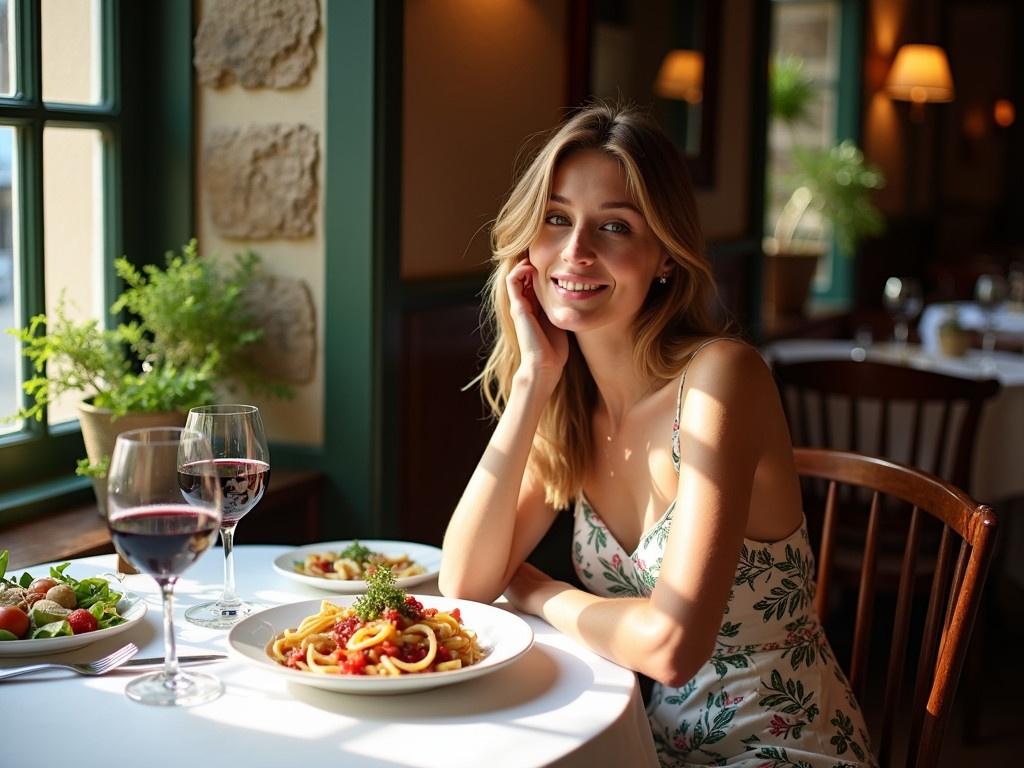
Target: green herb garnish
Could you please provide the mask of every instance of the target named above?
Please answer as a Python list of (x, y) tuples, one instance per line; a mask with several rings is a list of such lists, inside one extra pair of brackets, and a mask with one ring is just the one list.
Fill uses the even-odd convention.
[(377, 619), (385, 610), (394, 609), (406, 614), (410, 611), (406, 603), (407, 594), (405, 590), (397, 586), (394, 576), (389, 567), (382, 566), (376, 568), (366, 579), (366, 593), (358, 598), (354, 603), (352, 607), (362, 621), (369, 621)]
[(376, 554), (366, 547), (361, 544), (358, 540), (353, 540), (351, 544), (339, 553), (339, 559), (349, 559), (362, 566), (369, 562), (372, 557)]

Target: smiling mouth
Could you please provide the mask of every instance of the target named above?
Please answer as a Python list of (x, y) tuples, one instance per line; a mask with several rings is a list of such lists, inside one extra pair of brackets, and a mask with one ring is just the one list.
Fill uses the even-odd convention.
[(552, 281), (560, 291), (575, 294), (595, 294), (608, 287), (603, 285), (579, 282), (565, 280), (553, 277)]

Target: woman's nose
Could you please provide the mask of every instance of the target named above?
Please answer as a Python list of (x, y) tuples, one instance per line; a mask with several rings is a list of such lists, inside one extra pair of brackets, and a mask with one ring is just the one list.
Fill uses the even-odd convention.
[(595, 255), (588, 237), (584, 231), (580, 228), (576, 228), (572, 233), (562, 250), (561, 257), (564, 262), (569, 263), (579, 263), (588, 264), (593, 262)]

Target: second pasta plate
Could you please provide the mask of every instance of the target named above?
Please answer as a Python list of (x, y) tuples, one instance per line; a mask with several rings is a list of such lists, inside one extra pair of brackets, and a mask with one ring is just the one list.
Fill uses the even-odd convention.
[[(482, 660), (471, 666), (451, 671), (401, 675), (396, 677), (320, 674), (287, 668), (273, 660), (267, 653), (267, 646), (273, 637), (286, 629), (297, 627), (302, 619), (319, 612), (322, 599), (310, 600), (269, 608), (246, 618), (233, 627), (228, 636), (228, 645), (233, 654), (257, 668), (283, 676), (292, 682), (338, 692), (361, 694), (396, 694), (439, 687), (462, 682), (494, 672), (510, 664), (528, 651), (533, 644), (534, 636), (531, 626), (518, 615), (501, 608), (471, 601), (417, 594), (417, 599), (425, 606), (447, 611), (458, 607), (465, 627), (476, 632), (478, 639), (486, 654)], [(339, 596), (327, 600), (340, 606), (351, 605), (356, 596)]]
[[(286, 578), (313, 587), (343, 594), (362, 594), (367, 589), (365, 580), (346, 580), (310, 575), (296, 571), (295, 565), (302, 562), (308, 555), (329, 552), (340, 552), (352, 544), (350, 540), (310, 544), (285, 552), (274, 559), (273, 566), (275, 571)], [(425, 569), (425, 573), (397, 579), (397, 585), (406, 589), (436, 577), (440, 568), (441, 552), (439, 548), (421, 543), (384, 540), (362, 540), (358, 542), (372, 551), (390, 556), (405, 555)]]

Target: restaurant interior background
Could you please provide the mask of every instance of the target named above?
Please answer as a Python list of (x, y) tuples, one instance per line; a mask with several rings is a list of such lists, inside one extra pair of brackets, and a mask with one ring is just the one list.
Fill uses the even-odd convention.
[[(383, 536), (437, 543), (490, 430), (472, 381), (480, 361), (479, 296), (487, 274), (489, 225), (510, 185), (523, 140), (551, 126), (590, 96), (627, 98), (649, 106), (686, 152), (724, 311), (755, 344), (784, 336), (851, 337), (858, 332), (886, 338), (893, 327), (880, 299), (887, 275), (918, 276), (928, 299), (970, 298), (976, 275), (1024, 262), (1024, 129), (1018, 112), (1024, 102), (1024, 5), (1012, 0), (569, 0), (262, 0), (265, 13), (312, 9), (316, 23), (306, 78), (288, 87), (247, 87), (235, 79), (197, 76), (194, 43), (203, 26), (238, 13), (239, 3), (221, 1), (6, 0), (4, 35), (42, 44), (43, 98), (30, 118), (44, 123), (54, 159), (40, 178), (47, 260), (41, 272), (24, 266), (33, 246), (12, 197), (12, 179), (31, 185), (33, 167), (14, 133), (27, 117), (0, 111), (0, 327), (14, 327), (28, 318), (22, 289), (53, 302), (59, 285), (88, 289), (87, 303), (103, 318), (113, 256), (126, 252), (137, 263), (154, 262), (195, 235), (204, 254), (257, 250), (269, 273), (303, 282), (315, 320), (313, 371), (291, 400), (263, 400), (275, 466), (317, 471), (324, 477), (318, 537)], [(855, 141), (886, 181), (871, 196), (884, 218), (884, 230), (863, 240), (852, 254), (832, 246), (811, 272), (811, 298), (791, 310), (778, 307), (770, 294), (775, 267), (764, 246), (782, 203), (790, 143), (827, 148), (846, 138)], [(250, 126), (302, 126), (315, 135), (312, 233), (256, 239), (233, 236), (213, 219), (211, 147), (223, 132)], [(0, 526), (83, 502), (91, 491), (72, 474), (81, 443), (59, 453), (35, 426), (0, 424)], [(47, 69), (79, 75), (110, 67), (120, 96), (115, 105), (75, 117), (45, 108)], [(814, 86), (810, 121), (791, 133), (772, 123), (768, 87), (772, 61), (799, 56)], [(898, 92), (889, 80), (898, 51), (908, 42), (941, 46), (951, 83)], [(284, 542), (301, 539), (287, 503), (254, 511), (253, 535)], [(15, 410), (20, 366), (11, 336), (0, 347), (0, 412)], [(696, 52), (698, 84), (665, 84), (659, 74), (669, 52)], [(51, 420), (42, 433), (77, 441), (77, 426)], [(78, 150), (70, 136), (90, 119), (105, 121)], [(40, 22), (35, 29), (12, 26), (11, 7)], [(112, 143), (118, 153), (115, 167), (96, 160)]]

